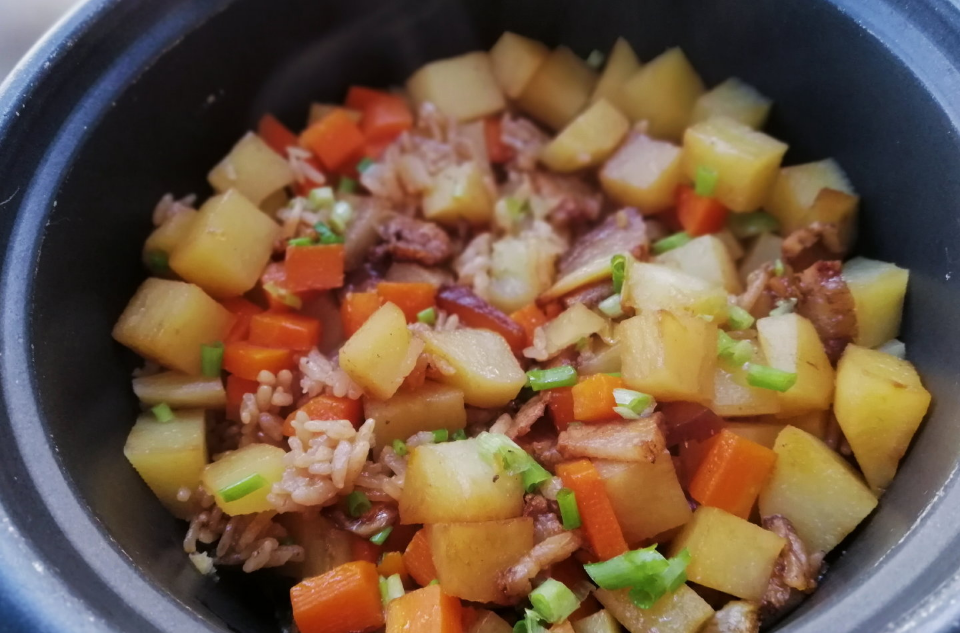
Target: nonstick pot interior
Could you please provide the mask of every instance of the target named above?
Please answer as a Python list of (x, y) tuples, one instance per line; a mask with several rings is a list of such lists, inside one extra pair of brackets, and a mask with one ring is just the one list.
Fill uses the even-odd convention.
[(644, 60), (680, 44), (710, 85), (736, 74), (775, 100), (771, 131), (790, 143), (788, 163), (835, 156), (862, 193), (861, 252), (910, 268), (912, 277), (902, 338), (935, 398), (935, 406), (876, 515), (846, 543), (820, 590), (780, 628), (790, 632), (953, 631), (960, 551), (960, 495), (953, 478), (960, 445), (958, 381), (960, 241), (960, 142), (957, 135), (960, 18), (948, 2), (785, 0), (747, 3), (739, 0), (171, 0), (150, 3), (93, 0), (65, 20), (7, 82), (0, 96), (0, 236), (8, 246), (0, 274), (0, 378), (2, 385), (0, 464), (0, 631), (277, 631), (276, 612), (286, 608), (282, 585), (224, 573), (218, 582), (198, 575), (179, 548), (186, 527), (166, 514), (122, 457), (124, 439), (138, 409), (128, 383), (135, 359), (110, 340), (110, 328), (145, 273), (137, 262), (153, 205), (164, 192), (209, 194), (205, 172), (267, 110), (300, 128), (310, 101), (338, 101), (349, 83), (398, 84), (422, 62), (489, 45), (502, 30), (512, 30), (586, 54), (626, 35)]

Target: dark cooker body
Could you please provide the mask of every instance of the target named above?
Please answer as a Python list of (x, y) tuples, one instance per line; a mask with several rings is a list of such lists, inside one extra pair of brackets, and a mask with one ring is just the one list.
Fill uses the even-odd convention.
[(679, 43), (711, 85), (735, 73), (776, 100), (771, 130), (791, 144), (788, 163), (835, 156), (863, 194), (862, 251), (912, 269), (903, 339), (935, 397), (935, 407), (877, 513), (846, 543), (820, 590), (779, 629), (795, 633), (959, 630), (960, 607), (951, 600), (960, 588), (960, 494), (953, 476), (960, 444), (956, 314), (960, 308), (960, 142), (956, 136), (960, 114), (960, 13), (946, 2), (770, 0), (208, 0), (93, 0), (66, 20), (9, 79), (0, 98), (0, 237), (7, 245), (0, 289), (0, 378), (3, 392), (0, 420), (0, 627), (1, 631), (277, 631), (274, 610), (284, 606), (284, 592), (227, 573), (218, 584), (199, 576), (179, 549), (184, 527), (165, 513), (122, 457), (121, 448), (137, 408), (128, 381), (135, 359), (109, 339), (110, 328), (143, 275), (138, 259), (152, 206), (164, 192), (207, 194), (204, 174), (261, 113), (270, 110), (299, 127), (310, 100), (338, 101), (349, 83), (398, 83), (422, 62), (491, 44), (501, 30), (510, 29), (586, 54), (625, 34), (645, 60)]

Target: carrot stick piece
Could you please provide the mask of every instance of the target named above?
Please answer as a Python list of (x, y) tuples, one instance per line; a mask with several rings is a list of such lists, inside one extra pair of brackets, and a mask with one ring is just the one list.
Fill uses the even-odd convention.
[(280, 313), (268, 313), (256, 314), (251, 318), (248, 339), (250, 343), (261, 346), (288, 349), (296, 351), (308, 351), (318, 344), (321, 334), (321, 324), (319, 320), (298, 314)]
[(352, 336), (366, 321), (369, 317), (381, 307), (383, 301), (376, 292), (355, 292), (346, 294), (341, 305), (341, 319), (346, 337)]
[(573, 401), (573, 411), (574, 419), (583, 422), (595, 422), (612, 420), (620, 417), (613, 409), (616, 404), (614, 397), (613, 390), (624, 386), (622, 378), (601, 374), (596, 374), (585, 378), (571, 388)]
[(266, 370), (276, 374), (284, 369), (293, 369), (293, 357), (290, 350), (261, 347), (242, 341), (226, 343), (223, 356), (223, 369), (242, 378), (255, 381), (261, 371)]
[(384, 553), (378, 566), (378, 573), (385, 578), (395, 574), (399, 575), (404, 582), (409, 581), (409, 575), (403, 561), (403, 555), (399, 552), (393, 551)]
[(437, 578), (437, 572), (434, 564), (430, 547), (425, 531), (421, 529), (414, 536), (403, 555), (403, 561), (412, 578), (421, 586), (425, 586)]
[(689, 486), (690, 495), (701, 504), (722, 509), (744, 519), (748, 518), (759, 493), (775, 464), (777, 457), (774, 451), (725, 429), (709, 440), (707, 452), (696, 471)]
[(306, 246), (289, 246), (286, 251), (285, 260), (286, 283), (288, 288), (295, 293), (313, 290), (326, 290), (342, 287), (344, 278), (344, 248), (342, 244), (322, 244)]
[(402, 310), (408, 322), (412, 323), (416, 322), (418, 313), (434, 306), (437, 289), (433, 284), (424, 282), (380, 282), (377, 287), (377, 292), (382, 302), (392, 302)]
[(548, 402), (548, 407), (555, 425), (558, 431), (562, 431), (566, 430), (570, 423), (576, 420), (574, 415), (572, 387), (562, 387), (549, 390), (545, 392)]
[(682, 185), (678, 188), (677, 199), (677, 217), (682, 227), (690, 236), (694, 237), (718, 232), (725, 226), (728, 210), (715, 198), (698, 195), (693, 189), (686, 185)]
[(628, 548), (605, 488), (604, 483), (595, 467), (589, 460), (584, 459), (578, 461), (562, 463), (557, 466), (556, 471), (566, 487), (574, 491), (583, 526), (587, 539), (600, 560), (606, 560), (627, 552)]
[(314, 153), (328, 170), (335, 171), (352, 166), (363, 154), (365, 138), (357, 123), (343, 109), (336, 109), (306, 129), (300, 136), (300, 143)]
[(379, 589), (379, 579), (375, 564), (363, 561), (353, 561), (341, 565), (322, 575), (307, 579), (291, 588), (290, 593), (294, 619), (301, 633), (351, 633), (383, 626), (384, 620)]
[(526, 334), (526, 342), (527, 346), (532, 346), (536, 328), (544, 325), (547, 321), (547, 317), (539, 307), (534, 303), (532, 303), (510, 314), (510, 318), (520, 325), (524, 330)]

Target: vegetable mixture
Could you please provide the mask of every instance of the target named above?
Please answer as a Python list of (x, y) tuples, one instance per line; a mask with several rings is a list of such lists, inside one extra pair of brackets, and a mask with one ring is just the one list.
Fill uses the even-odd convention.
[(786, 144), (761, 131), (772, 102), (736, 77), (708, 90), (678, 47), (642, 64), (625, 39), (587, 58), (507, 32), (490, 49), (428, 63), (396, 91), (352, 86), (342, 105), (314, 104), (299, 136), (268, 113), (207, 176), (215, 193), (199, 206), (195, 197), (162, 199), (142, 255), (151, 272), (115, 325), (114, 338), (147, 359), (132, 383), (144, 409), (130, 432), (124, 454), (161, 502), (190, 526), (183, 546), (200, 573), (215, 574), (218, 567), (273, 568), (296, 583), (290, 591), (293, 625), (301, 633), (401, 632), (480, 633), (555, 631), (565, 633), (753, 633), (775, 621), (817, 587), (825, 556), (874, 510), (931, 401), (897, 337), (909, 272), (890, 263), (849, 256), (860, 200), (834, 159), (783, 167)]

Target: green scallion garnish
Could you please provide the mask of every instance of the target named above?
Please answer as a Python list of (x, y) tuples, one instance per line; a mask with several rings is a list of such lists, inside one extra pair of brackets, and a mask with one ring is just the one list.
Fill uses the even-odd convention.
[(344, 237), (334, 232), (326, 223), (319, 222), (314, 225), (314, 228), (318, 235), (318, 243), (326, 245), (344, 243)]
[(526, 372), (528, 379), (527, 385), (535, 391), (539, 391), (556, 388), (572, 386), (577, 384), (578, 376), (576, 369), (568, 365), (547, 369), (536, 369)]
[(588, 55), (585, 61), (586, 64), (595, 70), (599, 69), (603, 64), (605, 60), (605, 56), (603, 52), (599, 50), (595, 49)]
[(424, 324), (429, 325), (433, 325), (436, 323), (437, 315), (435, 307), (431, 307), (423, 310), (417, 313), (417, 321)]
[(777, 232), (780, 228), (780, 223), (778, 219), (768, 213), (760, 211), (745, 213), (731, 213), (728, 220), (727, 225), (733, 235), (739, 239), (747, 239), (761, 234), (767, 232)]
[(606, 375), (618, 378), (622, 377), (622, 372), (608, 372), (604, 374)]
[(551, 623), (556, 623), (565, 619), (579, 607), (580, 601), (573, 592), (566, 585), (552, 578), (549, 578), (529, 594), (529, 599), (534, 610), (543, 619)]
[(468, 439), (466, 433), (464, 429), (457, 429), (452, 435), (452, 440), (456, 441)]
[(328, 186), (313, 188), (309, 193), (307, 199), (309, 206), (317, 210), (329, 208), (333, 207), (336, 201), (333, 189)]
[(733, 338), (721, 329), (718, 333), (717, 346), (717, 356), (728, 361), (735, 366), (739, 367), (748, 362), (752, 359), (754, 351), (752, 343), (748, 340), (738, 340)]
[(526, 492), (531, 493), (535, 492), (542, 483), (552, 478), (552, 474), (531, 458), (532, 462), (527, 469), (521, 473), (522, 484)]
[(716, 187), (718, 179), (718, 174), (716, 170), (702, 165), (697, 167), (694, 186), (695, 192), (698, 196), (708, 197), (712, 196)]
[(780, 316), (793, 313), (798, 302), (797, 298), (791, 298), (787, 299), (778, 299), (775, 304), (775, 307), (770, 311), (769, 316)]
[(438, 585), (440, 584), (438, 579), (435, 578), (429, 582), (427, 586), (431, 586)]
[(314, 244), (313, 240), (308, 237), (300, 237), (296, 238), (288, 239), (288, 246), (296, 247), (303, 246), (309, 246)]
[(392, 444), (392, 447), (394, 451), (398, 456), (402, 457), (408, 455), (408, 449), (405, 442), (399, 439), (395, 439)]
[(449, 440), (449, 431), (446, 429), (438, 429), (433, 431), (432, 430), (433, 439), (435, 443), (441, 443), (445, 442)]
[(779, 258), (774, 261), (774, 274), (779, 277), (785, 276), (785, 267), (782, 259)]
[(679, 232), (656, 241), (652, 246), (652, 250), (654, 254), (659, 255), (684, 245), (692, 240), (691, 236), (685, 232)]
[(371, 537), (370, 537), (369, 541), (377, 545), (382, 545), (387, 539), (391, 533), (394, 527), (390, 526), (378, 532)]
[(613, 410), (625, 419), (639, 419), (642, 412), (648, 408), (653, 402), (653, 398), (651, 395), (636, 391), (622, 388), (613, 389), (614, 398), (617, 406)]
[(500, 471), (510, 475), (520, 474), (526, 491), (533, 492), (542, 483), (551, 478), (551, 474), (538, 463), (517, 444), (504, 435), (495, 433), (483, 432), (476, 437), (481, 457)]
[(735, 305), (728, 306), (728, 323), (731, 330), (742, 330), (750, 328), (754, 324), (755, 319), (747, 310)]
[(614, 293), (619, 294), (622, 290), (625, 277), (626, 265), (626, 257), (622, 254), (617, 254), (611, 257), (611, 268)]
[(372, 504), (367, 495), (360, 491), (355, 490), (347, 496), (346, 500), (350, 516), (356, 518), (361, 516), (367, 512), (372, 508)]
[(795, 385), (797, 380), (797, 374), (767, 366), (751, 363), (747, 369), (747, 382), (751, 386), (781, 392), (785, 392)]
[(380, 577), (379, 582), (380, 595), (384, 606), (388, 605), (393, 600), (402, 597), (405, 593), (402, 581), (398, 573), (386, 578)]
[(339, 201), (334, 204), (329, 220), (330, 225), (335, 231), (341, 235), (345, 234), (348, 225), (353, 216), (353, 207), (349, 202), (343, 201)]
[(201, 373), (207, 377), (219, 377), (222, 370), (224, 347), (222, 342), (217, 342), (212, 344), (207, 344), (201, 345)]
[(509, 216), (515, 221), (520, 219), (529, 209), (529, 204), (527, 200), (522, 200), (513, 196), (504, 197), (504, 203)]
[(366, 157), (357, 163), (356, 168), (359, 173), (362, 173), (375, 164), (375, 163), (370, 157)]
[(614, 319), (621, 317), (624, 313), (622, 307), (620, 294), (614, 294), (601, 301), (598, 305), (599, 310), (609, 318)]
[(158, 422), (165, 423), (171, 422), (176, 418), (170, 406), (166, 403), (161, 403), (151, 408), (151, 411)]
[(665, 559), (656, 549), (656, 544), (646, 548), (631, 551), (603, 562), (583, 565), (589, 576), (602, 588), (610, 590), (629, 588), (629, 597), (636, 606), (643, 609), (651, 608), (660, 597), (675, 590), (686, 581), (686, 568), (690, 560), (689, 550), (685, 549), (672, 559)]
[(582, 523), (578, 508), (574, 491), (563, 487), (557, 494), (557, 499), (561, 515), (562, 524), (565, 530), (571, 530), (579, 528)]
[(221, 497), (223, 501), (229, 503), (242, 498), (266, 486), (268, 481), (260, 474), (254, 473), (235, 483), (220, 489), (217, 494)]
[(351, 194), (355, 192), (357, 188), (357, 183), (354, 179), (347, 177), (341, 177), (338, 186), (338, 192), (345, 194)]
[(165, 251), (159, 250), (147, 252), (145, 256), (147, 266), (150, 271), (155, 274), (164, 274), (169, 272), (169, 256)]
[(546, 633), (546, 629), (541, 624), (541, 617), (532, 609), (526, 609), (525, 612), (524, 618), (518, 621), (514, 626), (513, 633)]

